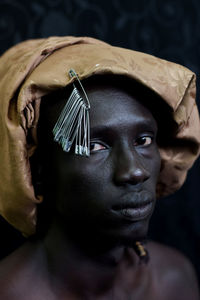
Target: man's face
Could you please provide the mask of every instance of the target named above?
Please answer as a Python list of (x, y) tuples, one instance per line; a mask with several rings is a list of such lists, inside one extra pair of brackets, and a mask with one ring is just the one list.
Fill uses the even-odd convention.
[(47, 177), (51, 178), (50, 193), (56, 200), (57, 205), (56, 210), (65, 232), (72, 235), (78, 239), (82, 237), (97, 240), (101, 242), (108, 240), (113, 242), (130, 245), (136, 240), (144, 238), (147, 233), (149, 220), (154, 208), (156, 183), (160, 168), (160, 157), (156, 141), (157, 124), (150, 111), (124, 90), (115, 86), (103, 85), (88, 87), (86, 89), (91, 105), (90, 117), (91, 137), (91, 153), (89, 157), (76, 156), (73, 152), (67, 153), (55, 142), (50, 153), (50, 164)]

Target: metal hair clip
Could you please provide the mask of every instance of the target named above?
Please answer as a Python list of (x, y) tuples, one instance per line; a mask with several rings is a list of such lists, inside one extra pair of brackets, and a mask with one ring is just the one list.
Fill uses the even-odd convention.
[(77, 88), (73, 82), (73, 90), (56, 123), (53, 129), (54, 141), (55, 141), (62, 145), (62, 147), (65, 152), (69, 152), (75, 140), (75, 154), (83, 156), (90, 156), (90, 130), (89, 115), (90, 105), (89, 100), (76, 72), (72, 69), (70, 69), (69, 72), (70, 77), (76, 77), (78, 83), (83, 93), (84, 99), (80, 94)]

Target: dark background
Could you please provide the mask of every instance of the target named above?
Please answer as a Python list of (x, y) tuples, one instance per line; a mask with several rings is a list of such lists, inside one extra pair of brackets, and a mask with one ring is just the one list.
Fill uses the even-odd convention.
[[(85, 35), (98, 38), (117, 46), (125, 47), (149, 53), (184, 65), (197, 73), (197, 87), (199, 86), (200, 60), (200, 0), (194, 0), (69, 0), (0, 0), (0, 54), (13, 45), (23, 40), (32, 38), (45, 37), (53, 35)], [(200, 160), (198, 160), (190, 171), (186, 182), (182, 188), (172, 196), (168, 197), (157, 202), (157, 209), (152, 219), (149, 236), (156, 240), (174, 247), (180, 250), (192, 260), (200, 279), (200, 200), (199, 192), (200, 188)], [(1, 238), (0, 257), (3, 257), (23, 242), (23, 238), (2, 219), (0, 219), (0, 232)], [(199, 92), (198, 90), (197, 102), (200, 108)]]

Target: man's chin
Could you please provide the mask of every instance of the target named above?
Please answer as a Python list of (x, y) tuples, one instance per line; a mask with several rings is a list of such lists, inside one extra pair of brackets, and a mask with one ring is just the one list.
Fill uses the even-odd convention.
[[(71, 239), (81, 247), (88, 249), (92, 252), (104, 250), (114, 248), (118, 246), (133, 247), (136, 241), (140, 241), (145, 240), (148, 232), (149, 220), (150, 219), (146, 219), (142, 220), (135, 222), (131, 222), (124, 224), (114, 226), (111, 223), (110, 226), (103, 226), (94, 227), (96, 226), (85, 228), (83, 233), (83, 228), (77, 227), (73, 227), (74, 231), (72, 232), (70, 231), (71, 235)], [(69, 238), (69, 234), (68, 235)]]
[(122, 227), (113, 229), (109, 229), (106, 234), (105, 242), (108, 241), (112, 242), (113, 244), (117, 244), (123, 246), (123, 245), (127, 247), (132, 247), (136, 241), (141, 241), (146, 239), (148, 231), (149, 223), (149, 221), (145, 220), (143, 221), (135, 222)]

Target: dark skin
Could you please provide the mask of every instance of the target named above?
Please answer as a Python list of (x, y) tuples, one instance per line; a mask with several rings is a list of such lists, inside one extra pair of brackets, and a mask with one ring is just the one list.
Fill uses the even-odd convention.
[[(160, 157), (156, 141), (157, 127), (156, 121), (148, 109), (138, 102), (136, 98), (121, 87), (99, 84), (85, 87), (91, 103), (91, 154), (89, 158), (77, 156), (72, 153), (64, 153), (61, 147), (55, 143), (51, 143), (51, 147), (42, 159), (44, 167), (44, 189), (45, 201), (52, 200), (56, 203), (53, 220), (49, 229), (44, 238), (27, 243), (4, 260), (0, 266), (1, 299), (8, 300), (18, 299), (41, 300), (45, 299), (52, 300), (72, 300), (87, 299), (108, 300), (112, 299), (119, 300), (140, 299), (157, 300), (194, 300), (199, 299), (197, 284), (193, 270), (189, 262), (180, 254), (174, 250), (151, 242), (147, 244), (150, 256), (149, 264), (141, 264), (133, 248), (135, 241), (144, 239), (147, 235), (149, 220), (154, 208), (156, 193), (156, 184), (160, 168)], [(53, 116), (48, 115), (47, 127), (51, 129), (59, 113)]]

